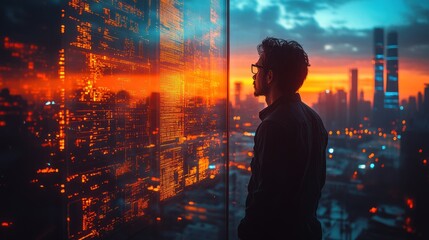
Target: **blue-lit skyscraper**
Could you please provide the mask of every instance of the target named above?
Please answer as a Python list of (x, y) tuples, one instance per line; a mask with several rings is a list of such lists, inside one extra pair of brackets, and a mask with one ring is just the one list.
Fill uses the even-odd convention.
[(384, 106), (384, 87), (383, 83), (384, 61), (384, 30), (381, 28), (374, 28), (374, 57), (373, 61), (374, 65), (375, 79), (374, 99), (373, 106), (373, 120), (374, 124), (379, 125), (382, 123)]
[(399, 107), (398, 86), (398, 37), (396, 32), (389, 32), (387, 36), (387, 40), (386, 63), (386, 78), (387, 80), (385, 97), (384, 104), (384, 108), (389, 111), (389, 117), (388, 115), (390, 121), (395, 120), (397, 117)]

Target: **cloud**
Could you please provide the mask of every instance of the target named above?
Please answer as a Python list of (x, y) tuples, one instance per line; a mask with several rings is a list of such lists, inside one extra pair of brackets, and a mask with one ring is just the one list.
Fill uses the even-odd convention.
[[(283, 38), (299, 41), (309, 54), (318, 54), (337, 55), (354, 53), (356, 56), (369, 54), (368, 41), (371, 41), (369, 31), (357, 31), (346, 29), (325, 29), (321, 27), (310, 13), (316, 11), (316, 7), (311, 7), (303, 4), (295, 9), (294, 12), (286, 14), (282, 11), (291, 7), (283, 7), (273, 6), (267, 7), (259, 13), (252, 9), (247, 9), (231, 12), (231, 47), (232, 53), (236, 53), (251, 50), (256, 52), (255, 47), (264, 37), (271, 36)], [(325, 51), (325, 45), (332, 45), (330, 51)], [(302, 12), (296, 9), (303, 9)], [(303, 11), (307, 9), (307, 12)]]
[[(339, 13), (339, 17), (332, 20), (335, 27), (322, 26), (316, 16), (318, 12), (330, 9), (339, 9), (346, 5), (356, 6), (361, 3), (364, 8), (369, 1), (273, 1), (269, 2), (265, 1), (249, 0), (245, 1), (231, 1), (231, 50), (233, 55), (248, 51), (256, 52), (256, 46), (264, 37), (271, 36), (296, 40), (301, 43), (311, 57), (312, 54), (329, 57), (345, 56), (357, 59), (371, 59), (373, 52), (373, 25), (369, 23), (367, 28), (356, 28), (347, 25), (346, 17), (350, 12)], [(386, 16), (382, 16), (383, 12), (378, 13), (382, 19), (387, 19), (381, 27), (385, 28), (385, 33), (392, 30), (397, 31), (399, 36), (399, 49), (400, 57), (414, 58), (429, 63), (429, 4), (418, 1), (402, 1), (398, 0), (391, 3), (389, 16), (396, 12), (398, 17), (402, 18), (406, 24), (396, 24)], [(386, 5), (386, 1), (375, 1), (379, 9), (382, 5)], [(362, 18), (363, 24), (366, 19)], [(361, 12), (366, 10), (360, 8)]]
[(429, 24), (416, 24), (411, 27), (403, 27), (397, 29), (398, 35), (398, 39), (399, 57), (405, 57), (414, 59), (426, 62), (426, 67), (429, 62)]

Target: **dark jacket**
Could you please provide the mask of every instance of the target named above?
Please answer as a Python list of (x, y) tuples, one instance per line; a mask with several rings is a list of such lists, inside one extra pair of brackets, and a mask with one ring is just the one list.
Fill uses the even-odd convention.
[(300, 96), (296, 94), (282, 97), (260, 112), (259, 116), (262, 121), (257, 130), (254, 141), (254, 157), (251, 163), (252, 176), (249, 181), (245, 215), (238, 228), (239, 238), (244, 240), (251, 239), (321, 239), (322, 233), (320, 222), (316, 219), (316, 212), (322, 189), (324, 185), (326, 176), (326, 150), (328, 135), (320, 118), (317, 113), (301, 101)]

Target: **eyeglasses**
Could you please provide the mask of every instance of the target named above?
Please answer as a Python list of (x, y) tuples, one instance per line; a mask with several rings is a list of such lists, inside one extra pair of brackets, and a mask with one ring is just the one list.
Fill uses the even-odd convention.
[(259, 70), (259, 68), (265, 69), (264, 68), (264, 67), (259, 65), (253, 64), (251, 64), (251, 71), (253, 74), (257, 74)]

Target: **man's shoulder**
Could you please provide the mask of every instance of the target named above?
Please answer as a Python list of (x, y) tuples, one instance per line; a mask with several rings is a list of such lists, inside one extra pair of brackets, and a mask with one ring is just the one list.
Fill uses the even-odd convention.
[(288, 128), (296, 128), (298, 129), (302, 127), (307, 127), (310, 125), (314, 125), (314, 122), (318, 126), (322, 127), (323, 123), (318, 113), (313, 109), (307, 105), (303, 102), (299, 101), (300, 102), (296, 102), (285, 104), (286, 105), (281, 105), (274, 110), (264, 121), (274, 122), (281, 126)]
[(302, 103), (307, 110), (312, 116), (312, 118), (317, 120), (318, 122), (322, 123), (321, 117), (320, 116), (315, 110), (304, 103)]
[(277, 107), (266, 119), (268, 121), (276, 122), (281, 125), (294, 126), (299, 125), (304, 119), (305, 121), (305, 117), (302, 111), (303, 108), (309, 108), (304, 103), (300, 102), (287, 102), (289, 103), (282, 104)]

